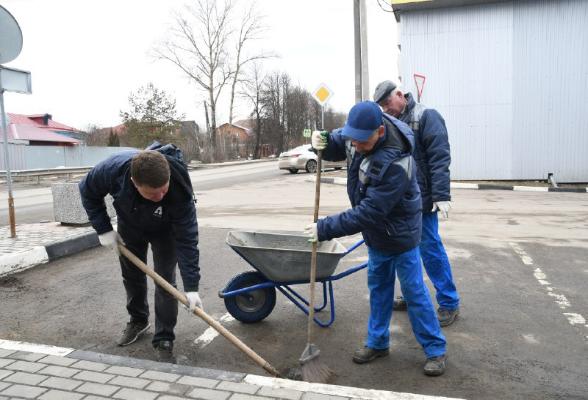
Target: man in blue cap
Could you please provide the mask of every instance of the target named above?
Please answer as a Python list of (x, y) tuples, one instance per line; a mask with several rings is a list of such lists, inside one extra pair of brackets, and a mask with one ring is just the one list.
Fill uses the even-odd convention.
[[(420, 188), (423, 206), (422, 223), (422, 233), (420, 249), (424, 267), (436, 290), (436, 298), (439, 305), (438, 316), (441, 326), (449, 326), (458, 318), (460, 299), (453, 278), (450, 263), (438, 231), (438, 211), (447, 219), (451, 207), (450, 186), (450, 147), (445, 122), (439, 112), (415, 101), (411, 93), (405, 93), (393, 82), (388, 80), (378, 84), (374, 92), (374, 101), (380, 105), (384, 112), (405, 122), (413, 130), (415, 137), (415, 147), (414, 156), (417, 166), (417, 181)], [(400, 296), (394, 303), (394, 310), (406, 310), (407, 304)]]
[(324, 159), (334, 161), (349, 159), (347, 189), (352, 208), (341, 213), (324, 218), (306, 228), (311, 241), (322, 241), (362, 232), (368, 249), (368, 286), (370, 293), (370, 312), (367, 337), (364, 347), (354, 352), (353, 361), (360, 364), (366, 363), (389, 354), (389, 327), (392, 314), (395, 277), (398, 273), (401, 288), (409, 305), (408, 312), (414, 335), (423, 348), (427, 358), (424, 368), (425, 375), (436, 376), (444, 373), (446, 365), (446, 342), (437, 319), (427, 288), (424, 284), (418, 246), (421, 234), (421, 200), (412, 153), (414, 144), (412, 132), (407, 125), (390, 116), (384, 116), (379, 106), (375, 102), (365, 101), (355, 105), (350, 111), (345, 126), (328, 134), (324, 132), (313, 132), (312, 145), (315, 150), (322, 150)]

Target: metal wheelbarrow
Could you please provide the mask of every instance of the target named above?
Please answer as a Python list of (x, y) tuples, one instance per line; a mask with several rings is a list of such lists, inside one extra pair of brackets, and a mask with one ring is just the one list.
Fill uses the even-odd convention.
[[(270, 314), (276, 304), (276, 288), (307, 315), (309, 302), (290, 286), (309, 283), (310, 265), (312, 247), (306, 235), (269, 232), (237, 231), (229, 231), (225, 242), (256, 270), (242, 273), (233, 277), (219, 293), (219, 297), (223, 298), (228, 312), (236, 319), (245, 323), (254, 323), (262, 320)], [(315, 323), (322, 327), (329, 327), (335, 321), (335, 306), (332, 282), (340, 279), (367, 267), (367, 262), (352, 267), (336, 275), (332, 275), (340, 259), (362, 245), (364, 241), (360, 240), (348, 249), (336, 240), (318, 242), (317, 265), (317, 274), (316, 281), (323, 284), (323, 304), (315, 308), (315, 312), (319, 312), (330, 304), (330, 317), (327, 322), (314, 317)]]

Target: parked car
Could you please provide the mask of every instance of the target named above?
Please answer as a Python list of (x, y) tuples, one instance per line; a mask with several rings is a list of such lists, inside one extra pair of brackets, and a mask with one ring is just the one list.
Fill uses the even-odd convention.
[[(279, 169), (287, 170), (291, 173), (294, 174), (301, 170), (305, 170), (310, 173), (315, 173), (317, 168), (317, 155), (310, 150), (311, 146), (310, 144), (306, 144), (280, 154), (278, 165)], [(332, 162), (323, 160), (323, 169), (328, 168), (341, 169), (346, 167), (346, 161)]]

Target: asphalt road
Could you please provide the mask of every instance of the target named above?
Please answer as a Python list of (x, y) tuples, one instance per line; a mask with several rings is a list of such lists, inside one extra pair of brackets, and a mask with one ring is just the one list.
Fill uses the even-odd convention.
[[(449, 366), (445, 375), (438, 378), (426, 378), (421, 371), (424, 355), (413, 337), (406, 313), (394, 313), (391, 329), (393, 341), (390, 356), (361, 367), (352, 363), (351, 355), (362, 343), (366, 328), (368, 301), (365, 272), (360, 272), (335, 282), (336, 320), (331, 328), (317, 330), (316, 341), (322, 352), (320, 359), (336, 372), (334, 384), (425, 394), (476, 399), (586, 399), (588, 391), (588, 325), (585, 319), (588, 313), (587, 277), (588, 205), (586, 194), (544, 193), (456, 190), (453, 194), (454, 207), (450, 219), (441, 225), (462, 302), (461, 318), (444, 332), (448, 341)], [(276, 178), (202, 191), (198, 202), (202, 275), (201, 292), (205, 310), (281, 371), (295, 366), (305, 344), (306, 317), (279, 293), (275, 310), (262, 323), (243, 324), (231, 318), (217, 293), (233, 276), (251, 268), (223, 242), (229, 228), (300, 230), (312, 214), (312, 183), (305, 181), (306, 176), (281, 175)], [(150, 359), (154, 359), (149, 335), (132, 346), (121, 348), (114, 344), (127, 319), (123, 289), (116, 260), (108, 251), (98, 248), (0, 280), (0, 337)], [(182, 311), (176, 330), (176, 351), (180, 363), (218, 369), (263, 374), (261, 370), (223, 338), (212, 334), (205, 323)], [(326, 184), (322, 189), (321, 215), (347, 208), (344, 188)], [(360, 248), (341, 261), (338, 272), (365, 260), (365, 249)], [(357, 238), (343, 238), (342, 242), (348, 247)]]
[[(208, 190), (234, 185), (238, 183), (245, 183), (273, 178), (288, 173), (277, 169), (277, 162), (265, 162), (252, 164), (212, 168), (202, 168), (189, 172), (197, 195), (199, 191)], [(50, 185), (58, 181), (45, 180), (39, 185), (28, 183), (15, 183), (13, 190), (15, 209), (15, 217), (17, 224), (42, 222), (43, 221), (54, 221), (51, 190)], [(7, 206), (7, 193), (4, 189), (0, 195), (0, 226), (9, 225)]]

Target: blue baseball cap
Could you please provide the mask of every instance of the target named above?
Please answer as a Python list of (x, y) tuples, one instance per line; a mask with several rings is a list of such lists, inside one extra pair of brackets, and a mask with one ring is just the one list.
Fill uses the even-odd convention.
[(363, 101), (353, 106), (349, 112), (346, 123), (342, 131), (342, 135), (356, 141), (363, 142), (367, 141), (372, 135), (382, 124), (382, 111), (377, 103), (370, 101)]

